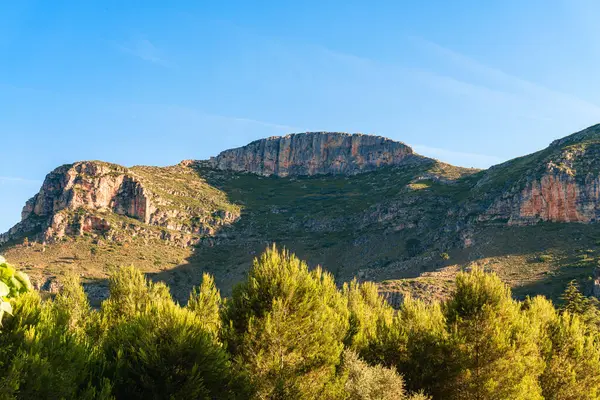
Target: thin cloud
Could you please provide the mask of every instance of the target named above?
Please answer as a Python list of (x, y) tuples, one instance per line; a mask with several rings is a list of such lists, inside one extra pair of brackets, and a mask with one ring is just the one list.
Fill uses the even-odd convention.
[(35, 184), (39, 185), (43, 182), (39, 180), (28, 179), (20, 177), (16, 177), (0, 176), (0, 183), (8, 183), (29, 184)]
[(238, 123), (252, 125), (258, 125), (271, 128), (289, 133), (306, 131), (304, 129), (297, 127), (288, 125), (265, 121), (249, 118), (207, 113), (197, 109), (189, 107), (177, 105), (155, 105), (155, 106), (173, 113), (195, 117), (214, 119), (217, 119), (234, 123)]
[(217, 118), (221, 118), (238, 122), (261, 125), (284, 131), (288, 133), (297, 132), (302, 132), (306, 130), (301, 128), (291, 126), (268, 122), (248, 118), (238, 117), (232, 117), (217, 115), (208, 115)]
[(126, 43), (121, 45), (117, 45), (117, 48), (123, 52), (152, 63), (166, 67), (173, 67), (172, 63), (165, 58), (162, 51), (153, 43), (149, 40), (144, 38), (137, 38), (131, 40)]
[(458, 165), (466, 167), (487, 168), (493, 165), (506, 161), (501, 158), (496, 156), (482, 154), (463, 152), (421, 145), (416, 144), (412, 146), (417, 153), (443, 161), (454, 165)]
[(571, 94), (555, 90), (536, 83), (510, 74), (500, 69), (484, 64), (469, 57), (463, 54), (442, 46), (436, 43), (420, 37), (412, 37), (413, 41), (424, 49), (434, 53), (466, 71), (479, 76), (487, 80), (490, 85), (496, 84), (502, 87), (504, 92), (510, 92), (538, 99), (542, 99), (546, 102), (551, 101), (562, 106), (566, 106), (596, 116), (600, 116), (600, 106)]

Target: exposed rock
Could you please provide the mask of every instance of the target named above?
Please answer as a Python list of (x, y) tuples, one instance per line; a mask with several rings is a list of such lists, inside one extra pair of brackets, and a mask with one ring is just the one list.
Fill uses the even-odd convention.
[(327, 174), (353, 174), (373, 170), (382, 166), (399, 165), (408, 161), (413, 155), (412, 149), (408, 145), (379, 136), (326, 132), (309, 132), (311, 133), (292, 134), (281, 137), (273, 137), (252, 142), (246, 146), (225, 151), (210, 160), (212, 166), (218, 169), (249, 172), (267, 176), (272, 175), (283, 177), (288, 176)]

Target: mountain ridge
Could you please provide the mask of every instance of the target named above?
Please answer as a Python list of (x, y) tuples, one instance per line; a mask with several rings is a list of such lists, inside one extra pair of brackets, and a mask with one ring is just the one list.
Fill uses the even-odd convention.
[[(185, 160), (171, 167), (134, 166), (129, 168), (97, 161), (84, 161), (58, 167), (47, 176), (39, 193), (25, 204), (22, 221), (0, 237), (1, 250), (16, 264), (31, 268), (30, 275), (39, 275), (43, 286), (52, 276), (59, 277), (65, 269), (74, 268), (91, 279), (102, 279), (114, 263), (132, 263), (166, 282), (185, 299), (190, 286), (197, 282), (202, 271), (212, 272), (225, 293), (244, 276), (253, 257), (273, 241), (287, 246), (311, 262), (334, 270), (341, 282), (354, 278), (379, 281), (384, 288), (399, 286), (382, 283), (394, 279), (417, 279), (434, 294), (433, 277), (453, 264), (457, 268), (493, 254), (509, 253), (517, 248), (508, 241), (501, 250), (489, 246), (493, 236), (512, 229), (516, 238), (528, 226), (540, 226), (541, 238), (555, 250), (563, 245), (555, 241), (554, 233), (539, 223), (594, 223), (600, 216), (600, 172), (596, 160), (600, 150), (596, 141), (598, 125), (552, 143), (547, 149), (482, 170), (460, 168), (418, 155), (408, 145), (379, 136), (323, 132), (295, 134), (258, 140), (240, 148), (227, 150), (208, 160)], [(521, 255), (541, 252), (534, 242), (519, 251)], [(557, 260), (540, 264), (552, 268), (564, 268)], [(565, 229), (586, 232), (587, 227)], [(439, 256), (452, 253), (451, 261)]]

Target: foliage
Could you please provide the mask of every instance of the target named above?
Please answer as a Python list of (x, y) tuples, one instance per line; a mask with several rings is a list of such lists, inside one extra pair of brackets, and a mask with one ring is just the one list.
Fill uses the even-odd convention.
[(537, 379), (543, 370), (543, 365), (536, 342), (536, 332), (525, 315), (521, 311), (520, 304), (512, 299), (509, 288), (496, 275), (484, 273), (482, 269), (475, 269), (469, 273), (462, 273), (457, 276), (455, 295), (443, 306), (449, 334), (448, 342), (453, 351), (453, 359), (449, 363), (457, 375), (447, 383), (447, 390), (453, 394), (448, 398), (523, 399), (541, 399), (541, 389)]
[(213, 277), (207, 273), (203, 274), (202, 281), (199, 287), (193, 289), (187, 304), (187, 308), (197, 314), (204, 330), (209, 332), (216, 337), (220, 334), (221, 322), (220, 314), (222, 302), (220, 291), (216, 288)]
[(577, 315), (584, 321), (587, 328), (597, 331), (600, 329), (600, 303), (596, 297), (587, 297), (582, 294), (576, 281), (572, 280), (567, 286), (561, 298), (563, 302), (562, 310), (571, 314)]
[(185, 308), (172, 301), (167, 285), (150, 281), (133, 267), (119, 268), (109, 279), (110, 294), (99, 309), (91, 308), (77, 276), (67, 276), (60, 292), (52, 299), (42, 300), (38, 292), (18, 288), (9, 299), (14, 314), (5, 316), (0, 336), (0, 399), (214, 399), (401, 399), (596, 399), (600, 397), (600, 335), (598, 329), (598, 308), (593, 299), (583, 296), (574, 282), (568, 286), (563, 297), (564, 305), (559, 309), (542, 296), (515, 301), (509, 288), (496, 276), (477, 268), (458, 274), (453, 294), (445, 302), (425, 302), (408, 296), (396, 312), (381, 298), (374, 283), (352, 281), (338, 290), (331, 275), (320, 268), (312, 269), (288, 251), (271, 247), (256, 260), (245, 282), (236, 288), (231, 298), (223, 301), (211, 275), (205, 274), (199, 287), (193, 291)]
[(544, 372), (540, 379), (545, 399), (597, 399), (600, 395), (600, 347), (595, 337), (588, 334), (585, 325), (577, 315), (565, 312), (559, 316), (556, 316), (549, 321), (546, 332), (548, 343), (544, 353), (546, 364)]
[(31, 292), (14, 299), (14, 316), (7, 319), (0, 338), (1, 358), (7, 362), (2, 364), (0, 376), (0, 398), (14, 399), (109, 398), (109, 382), (100, 382), (97, 387), (90, 387), (93, 366), (97, 363), (97, 354), (88, 340), (73, 327), (72, 309), (77, 308), (76, 300), (69, 295), (58, 294), (56, 301), (42, 302), (37, 292)]
[(234, 397), (231, 387), (235, 384), (240, 392), (244, 393), (242, 381), (238, 380), (235, 371), (229, 367), (230, 361), (225, 349), (218, 343), (199, 315), (203, 315), (211, 320), (218, 318), (218, 310), (212, 310), (216, 315), (210, 315), (210, 310), (201, 310), (200, 303), (195, 312), (179, 307), (172, 300), (165, 284), (148, 282), (141, 272), (130, 267), (122, 269), (110, 278), (110, 297), (102, 304), (100, 330), (104, 335), (101, 351), (103, 355), (103, 368), (114, 387), (113, 393), (119, 398), (223, 398)]
[(348, 375), (345, 387), (349, 400), (368, 400), (372, 399), (389, 400), (401, 400), (406, 398), (402, 377), (397, 374), (394, 368), (386, 368), (380, 365), (370, 366), (359, 358), (354, 352), (347, 350), (343, 353), (343, 369)]
[(359, 352), (364, 351), (377, 336), (378, 325), (389, 323), (392, 321), (394, 312), (390, 305), (379, 295), (377, 286), (371, 282), (359, 283), (356, 279), (344, 285), (343, 292), (347, 300), (350, 313), (348, 334), (345, 339), (346, 346), (350, 347)]
[(280, 251), (273, 246), (264, 253), (255, 262), (249, 273), (248, 280), (236, 288), (226, 310), (225, 321), (229, 324), (226, 339), (230, 350), (248, 370), (259, 398), (312, 398), (334, 396), (327, 391), (337, 391), (335, 378), (348, 326), (349, 313), (345, 299), (337, 289), (332, 276), (319, 268), (309, 271), (308, 266), (286, 250)]
[(0, 256), (0, 323), (1, 325), (4, 313), (12, 314), (12, 308), (11, 304), (8, 300), (26, 292), (32, 290), (32, 286), (27, 275), (8, 264), (4, 258)]

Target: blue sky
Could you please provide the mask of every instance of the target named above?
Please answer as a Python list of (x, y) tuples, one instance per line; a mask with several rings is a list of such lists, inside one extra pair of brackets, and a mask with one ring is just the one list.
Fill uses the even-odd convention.
[(320, 130), (374, 133), (409, 143), (420, 153), (463, 166), (483, 167), (545, 147), (554, 139), (600, 122), (600, 30), (596, 21), (600, 8), (594, 1), (567, 0), (441, 1), (351, 1), (347, 0), (293, 1), (22, 1), (0, 2), (0, 232), (18, 221), (23, 203), (36, 193), (46, 173), (61, 164), (86, 159), (99, 159), (127, 165), (170, 165), (185, 159), (204, 159), (227, 148), (243, 145), (254, 139), (293, 132)]

